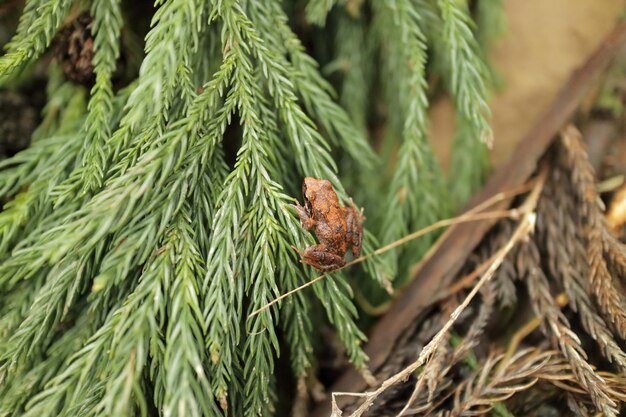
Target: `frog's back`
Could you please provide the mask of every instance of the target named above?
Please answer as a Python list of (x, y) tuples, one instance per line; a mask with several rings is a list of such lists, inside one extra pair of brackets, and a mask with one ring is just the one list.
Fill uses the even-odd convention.
[(336, 196), (324, 196), (322, 201), (318, 200), (318, 211), (315, 215), (316, 225), (316, 235), (320, 243), (324, 244), (328, 250), (338, 255), (342, 256), (347, 252), (348, 244), (346, 239), (347, 233), (347, 224), (344, 211)]

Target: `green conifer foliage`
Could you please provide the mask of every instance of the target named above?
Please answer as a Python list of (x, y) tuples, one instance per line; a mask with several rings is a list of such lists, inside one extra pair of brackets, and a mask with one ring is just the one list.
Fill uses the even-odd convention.
[[(315, 364), (313, 320), (319, 312), (334, 327), (354, 367), (367, 369), (363, 329), (359, 328), (351, 284), (373, 288), (380, 293), (429, 247), (432, 237), (421, 240), (400, 253), (370, 258), (360, 266), (342, 271), (254, 316), (249, 314), (318, 275), (312, 268), (303, 267), (291, 245), (302, 248), (314, 243), (313, 235), (303, 230), (292, 207), (304, 176), (330, 179), (345, 205), (351, 194), (366, 210), (364, 254), (449, 214), (452, 199), (427, 137), (428, 74), (441, 74), (458, 109), (458, 145), (464, 158), (455, 169), (462, 200), (479, 184), (484, 173), (484, 140), (490, 136), (486, 98), (488, 77), (465, 0), (297, 1), (261, 0), (157, 0), (136, 78), (120, 89), (114, 82), (127, 22), (121, 0), (27, 0), (16, 33), (0, 58), (0, 83), (5, 88), (26, 77), (44, 58), (59, 28), (85, 9), (92, 17), (94, 83), (88, 88), (66, 81), (58, 64), (48, 65), (47, 103), (29, 148), (0, 163), (0, 194), (10, 197), (0, 215), (0, 416), (267, 416), (275, 414), (276, 402), (290, 400), (276, 390), (276, 359), (288, 354), (293, 378), (303, 378)], [(374, 146), (368, 135), (368, 123), (379, 106), (386, 108), (385, 138)], [(326, 33), (307, 40), (307, 49), (298, 28), (301, 14)], [(325, 42), (328, 57), (315, 56)]]

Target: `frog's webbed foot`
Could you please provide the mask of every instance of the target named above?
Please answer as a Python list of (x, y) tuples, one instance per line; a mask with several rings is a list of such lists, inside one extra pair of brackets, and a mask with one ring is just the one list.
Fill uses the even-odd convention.
[(302, 206), (298, 203), (292, 205), (296, 210), (299, 216), (301, 224), (305, 229), (309, 230), (315, 228), (316, 222), (309, 214), (306, 208)]
[(362, 242), (363, 228), (362, 224), (364, 217), (362, 213), (362, 209), (358, 210), (351, 198), (351, 200), (353, 207), (346, 209), (347, 238), (352, 250), (354, 257), (358, 257), (360, 254), (362, 246)]

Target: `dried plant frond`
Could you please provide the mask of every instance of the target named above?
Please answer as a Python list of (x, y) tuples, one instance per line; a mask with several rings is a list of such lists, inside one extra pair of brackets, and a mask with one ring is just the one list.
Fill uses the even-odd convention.
[(626, 246), (620, 241), (607, 231), (603, 233), (605, 256), (610, 271), (623, 280), (626, 280)]
[(595, 187), (595, 176), (583, 144), (581, 136), (577, 129), (569, 125), (562, 133), (562, 141), (566, 155), (566, 164), (571, 171), (572, 181), (579, 200), (585, 221), (585, 230), (587, 241), (587, 255), (589, 262), (589, 277), (590, 283), (602, 311), (607, 319), (622, 338), (626, 338), (626, 300), (622, 297), (614, 282), (604, 257), (605, 246), (604, 232), (606, 228), (606, 222), (601, 210), (603, 206)]
[(572, 330), (568, 321), (560, 309), (551, 292), (549, 282), (542, 269), (540, 259), (539, 251), (533, 240), (523, 244), (519, 253), (524, 258), (519, 262), (523, 264), (524, 270), (520, 272), (525, 278), (534, 310), (538, 316), (542, 318), (545, 325), (544, 330), (554, 341), (570, 364), (572, 370), (578, 382), (589, 394), (596, 407), (607, 416), (617, 416), (616, 404), (611, 398), (605, 381), (594, 370), (587, 361), (587, 355), (583, 349), (579, 338)]
[[(452, 380), (451, 370), (468, 355), (479, 342), (480, 337), (493, 312), (495, 301), (494, 282), (488, 282), (481, 291), (481, 299), (479, 303), (478, 312), (472, 321), (468, 330), (464, 336), (458, 338), (459, 342), (455, 349), (450, 349), (450, 334), (446, 337), (433, 353), (417, 378), (412, 394), (398, 414), (398, 416), (406, 415), (432, 408), (434, 400), (442, 401), (446, 396), (441, 397), (442, 392)], [(444, 318), (450, 314), (443, 314)], [(444, 383), (443, 388), (440, 383)]]
[[(515, 281), (518, 275), (515, 263), (516, 255), (516, 249), (513, 249), (504, 259), (491, 284), (495, 297), (499, 302), (501, 307), (511, 307), (517, 302), (517, 290), (515, 286)], [(485, 242), (479, 247), (478, 251), (480, 259), (484, 262), (490, 258), (505, 242), (507, 237), (512, 233), (514, 223), (510, 220), (503, 219), (498, 223), (485, 239)]]
[[(398, 416), (406, 415), (408, 410), (413, 407), (419, 396), (426, 397), (426, 402), (430, 403), (438, 386), (439, 382), (445, 380), (442, 370), (445, 368), (444, 363), (449, 356), (451, 335), (448, 333), (443, 337), (441, 342), (436, 348), (418, 376), (411, 395), (402, 409), (398, 414)], [(443, 313), (440, 318), (445, 324), (445, 320), (454, 309), (454, 305), (449, 302), (443, 307)], [(426, 386), (427, 390), (423, 390)]]
[(494, 280), (481, 289), (481, 297), (480, 304), (476, 317), (472, 322), (468, 331), (462, 339), (462, 343), (457, 346), (450, 360), (451, 365), (456, 364), (478, 345), (481, 337), (494, 311), (496, 294), (495, 289), (496, 285)]
[(598, 313), (591, 299), (592, 290), (591, 284), (586, 278), (589, 268), (582, 227), (577, 220), (578, 208), (565, 173), (558, 168), (554, 168), (538, 205), (539, 220), (538, 225), (538, 236), (547, 255), (547, 265), (551, 276), (560, 281), (568, 296), (569, 302), (573, 310), (579, 313), (583, 326), (592, 338), (597, 342), (606, 358), (617, 363), (622, 369), (626, 369), (626, 355), (618, 344), (603, 318)]
[(587, 408), (578, 398), (578, 397), (571, 393), (568, 393), (566, 397), (567, 399), (567, 404), (569, 408), (576, 416), (581, 417), (586, 417), (591, 416)]
[[(422, 320), (417, 322), (403, 333), (401, 337), (397, 342), (394, 350), (397, 354), (391, 355), (381, 368), (378, 369), (375, 375), (377, 380), (383, 380), (390, 377), (402, 369), (409, 365), (415, 356), (437, 332), (441, 326), (441, 316), (438, 309), (430, 315)], [(379, 401), (373, 404), (370, 410), (370, 414), (375, 415), (383, 414), (391, 409), (399, 409), (404, 406), (405, 402), (404, 398), (410, 395), (410, 387), (400, 384), (390, 388), (379, 397)], [(348, 415), (354, 411), (358, 405), (356, 403), (343, 407), (343, 411)], [(408, 380), (413, 381), (417, 375), (410, 375)], [(399, 407), (397, 404), (398, 398), (402, 398), (402, 403)]]
[(567, 363), (555, 352), (544, 352), (534, 349), (527, 349), (518, 352), (513, 356), (503, 362), (503, 355), (496, 356), (490, 355), (482, 365), (481, 370), (460, 384), (454, 395), (454, 405), (451, 410), (443, 413), (444, 416), (476, 416), (485, 414), (492, 410), (497, 403), (504, 401), (519, 392), (527, 390), (540, 380), (557, 380), (567, 378), (562, 372)]

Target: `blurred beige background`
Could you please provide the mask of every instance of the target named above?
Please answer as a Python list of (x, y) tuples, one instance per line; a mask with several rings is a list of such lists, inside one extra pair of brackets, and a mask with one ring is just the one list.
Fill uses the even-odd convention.
[[(573, 69), (582, 64), (603, 38), (613, 27), (626, 8), (626, 0), (504, 0), (506, 10), (507, 34), (495, 47), (490, 56), (504, 81), (503, 90), (498, 92), (491, 101), (493, 115), (494, 145), (491, 155), (495, 166), (508, 160), (514, 146), (540, 114), (545, 111)], [(448, 164), (448, 154), (453, 131), (452, 107), (449, 101), (443, 100), (434, 104), (431, 113), (431, 130), (436, 153), (446, 168)]]

